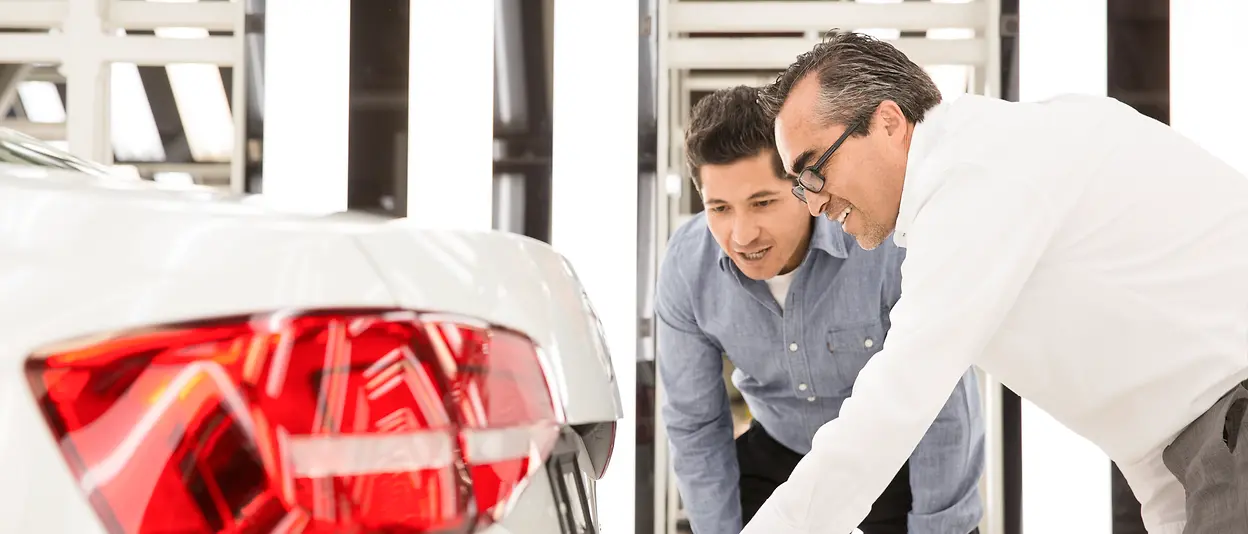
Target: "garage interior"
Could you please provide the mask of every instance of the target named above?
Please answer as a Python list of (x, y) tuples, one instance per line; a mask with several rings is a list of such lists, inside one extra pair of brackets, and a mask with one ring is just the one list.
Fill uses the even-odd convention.
[[(683, 165), (682, 127), (694, 103), (716, 88), (764, 84), (830, 28), (862, 29), (892, 41), (931, 72), (945, 94), (976, 93), (1028, 101), (1061, 92), (1106, 93), (1167, 124), (1180, 101), (1193, 138), (1219, 136), (1193, 116), (1211, 113), (1201, 87), (1246, 81), (1208, 65), (1192, 43), (1247, 48), (1232, 32), (1192, 25), (1220, 23), (1209, 8), (1179, 25), (1171, 16), (1181, 5), (1175, 0), (833, 0), (821, 1), (639, 0), (635, 3), (516, 0), (446, 4), (398, 0), (0, 0), (0, 127), (22, 132), (138, 180), (264, 196), (279, 205), (315, 214), (351, 210), (430, 224), (512, 232), (555, 245), (577, 266), (608, 330), (626, 409), (609, 475), (599, 486), (603, 532), (650, 534), (688, 532), (658, 411), (664, 395), (657, 385), (651, 299), (657, 270), (669, 233), (703, 208)], [(984, 375), (989, 461), (981, 489), (985, 504), (984, 534), (1044, 534), (1072, 521), (1088, 534), (1142, 534), (1138, 503), (1105, 456)], [(1185, 65), (1185, 85), (1171, 90), (1171, 65)], [(748, 412), (737, 396), (734, 411), (740, 429), (748, 423)], [(1175, 56), (1179, 36), (1188, 55)]]

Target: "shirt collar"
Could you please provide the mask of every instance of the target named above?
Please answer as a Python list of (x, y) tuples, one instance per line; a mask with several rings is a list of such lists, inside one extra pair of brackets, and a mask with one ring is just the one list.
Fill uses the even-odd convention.
[[(820, 250), (835, 258), (844, 259), (848, 257), (848, 250), (847, 239), (851, 239), (844, 233), (839, 223), (821, 216), (813, 218), (811, 239), (806, 256), (803, 263), (811, 257), (811, 251)], [(732, 260), (721, 247), (719, 251), (719, 265), (721, 269), (727, 271), (732, 264)]]
[(945, 126), (946, 118), (952, 103), (948, 101), (944, 101), (927, 111), (922, 121), (916, 124), (911, 140), (898, 215), (893, 236), (894, 241), (898, 246), (905, 247), (908, 232), (918, 209), (920, 184), (922, 180), (922, 172), (932, 155), (932, 149)]

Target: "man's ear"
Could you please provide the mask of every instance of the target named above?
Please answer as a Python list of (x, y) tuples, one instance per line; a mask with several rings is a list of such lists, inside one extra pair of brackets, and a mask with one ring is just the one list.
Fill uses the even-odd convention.
[(906, 133), (907, 120), (904, 114), (898, 105), (893, 100), (885, 100), (878, 106), (875, 114), (876, 126), (884, 128), (885, 133), (890, 137), (901, 136)]

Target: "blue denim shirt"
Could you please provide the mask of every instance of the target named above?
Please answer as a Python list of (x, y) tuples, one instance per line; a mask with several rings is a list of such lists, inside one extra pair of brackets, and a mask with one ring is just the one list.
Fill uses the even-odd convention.
[[(794, 276), (783, 312), (764, 282), (746, 278), (710, 235), (704, 214), (699, 214), (673, 234), (660, 271), (656, 299), (659, 373), (665, 392), (662, 413), (669, 437), (678, 485), (695, 534), (737, 534), (743, 529), (738, 488), (739, 476), (728, 397), (722, 377), (724, 355), (736, 366), (731, 379), (749, 406), (753, 417), (780, 443), (801, 454), (809, 453), (816, 430), (837, 415), (864, 363), (883, 346), (889, 326), (888, 312), (900, 296), (900, 266), (905, 252), (889, 240), (873, 251), (862, 250), (834, 221), (816, 218), (809, 251)], [(908, 521), (911, 534), (962, 534), (975, 529), (983, 513), (977, 486), (984, 466), (984, 430), (978, 388), (973, 370), (968, 372), (910, 458), (910, 480), (914, 503)]]

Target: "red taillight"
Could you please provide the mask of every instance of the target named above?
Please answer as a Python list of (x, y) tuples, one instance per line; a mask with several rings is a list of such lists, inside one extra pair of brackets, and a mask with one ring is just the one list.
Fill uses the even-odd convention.
[(111, 532), (121, 534), (184, 533), (467, 533), (498, 518), (511, 496), (549, 454), (559, 431), (554, 405), (534, 344), (521, 334), (450, 318), (405, 312), (285, 315), (146, 331), (31, 357), (27, 375), (74, 475)]

